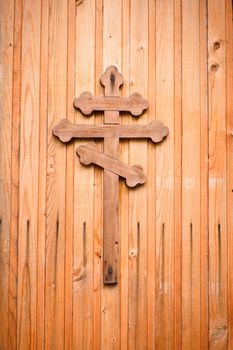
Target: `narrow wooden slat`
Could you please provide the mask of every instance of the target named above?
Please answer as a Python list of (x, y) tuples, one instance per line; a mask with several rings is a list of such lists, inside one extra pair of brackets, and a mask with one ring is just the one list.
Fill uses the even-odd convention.
[(208, 56), (207, 29), (207, 24), (206, 20), (207, 16), (207, 5), (205, 0), (200, 0), (200, 7), (199, 16), (200, 20), (199, 24), (200, 62), (200, 193), (200, 211), (201, 209), (200, 218), (200, 310), (201, 314), (200, 321), (200, 349), (208, 349), (208, 330), (209, 326), (208, 313), (208, 272), (209, 274), (208, 265), (208, 223), (208, 131), (208, 105), (206, 102), (208, 98), (208, 79), (207, 64)]
[(156, 287), (156, 307), (155, 311), (156, 325), (156, 348), (160, 349), (169, 348), (174, 348), (174, 243), (174, 173), (174, 161), (175, 157), (174, 140), (174, 74), (175, 67), (174, 60), (174, 5), (173, 1), (168, 0), (159, 3), (156, 8), (156, 118), (162, 121), (169, 126), (169, 136), (165, 142), (156, 147)]
[[(101, 286), (102, 282), (101, 278), (103, 269), (102, 262), (102, 242), (103, 224), (102, 220), (103, 216), (102, 189), (103, 178), (101, 169), (95, 168), (94, 171), (94, 180), (95, 184), (94, 193), (94, 214), (93, 245), (93, 291), (94, 289), (93, 299), (93, 349), (97, 350), (101, 349)], [(99, 82), (99, 78), (103, 72), (102, 62), (103, 34), (103, 0), (96, 0), (95, 15), (95, 87), (95, 95), (100, 95), (102, 91), (102, 88)], [(95, 124), (102, 123), (103, 121), (101, 116), (97, 115), (95, 117)], [(102, 142), (96, 142), (96, 143), (101, 151), (103, 149)]]
[[(73, 347), (73, 275), (73, 254), (74, 214), (74, 176), (75, 172), (74, 168), (75, 160), (75, 156), (74, 143), (72, 143), (67, 146), (66, 169), (66, 234), (65, 241), (66, 243), (65, 252), (65, 323), (64, 348), (71, 350)], [(68, 0), (68, 13), (67, 52), (67, 93), (66, 104), (67, 114), (70, 120), (73, 122), (75, 121), (75, 112), (73, 106), (73, 101), (75, 94), (75, 26), (76, 4), (75, 0)]]
[[(122, 181), (120, 181), (119, 190), (120, 190), (119, 199), (120, 241), (119, 243), (120, 247), (119, 251), (120, 257), (120, 330), (120, 350), (128, 350), (128, 276), (128, 267), (129, 251), (128, 247), (129, 227), (128, 218), (129, 220), (129, 190)], [(129, 96), (129, 88), (130, 84), (129, 77), (129, 54), (130, 46), (129, 48), (130, 8), (130, 0), (122, 0), (122, 7), (123, 11), (122, 14), (122, 51), (121, 58), (122, 62), (121, 66), (121, 70), (124, 77), (124, 84), (122, 88), (122, 96)], [(129, 141), (125, 141), (121, 140), (120, 142), (119, 155), (120, 159), (126, 163), (129, 163)], [(130, 124), (130, 117), (128, 113), (120, 113), (121, 124)]]
[(22, 38), (22, 69), (21, 92), (21, 112), (20, 145), (20, 168), (19, 207), (19, 225), (18, 266), (18, 288), (17, 341), (17, 349), (23, 349), (27, 348), (36, 349), (36, 320), (37, 298), (37, 272), (38, 224), (37, 220), (38, 214), (38, 178), (39, 142), (39, 99), (40, 77), (40, 39), (41, 17), (41, 5), (40, 1), (34, 2), (24, 1), (23, 7)]
[(1, 63), (0, 107), (0, 147), (1, 151), (0, 156), (0, 213), (0, 321), (1, 325), (0, 330), (0, 348), (7, 349), (8, 343), (8, 321), (9, 309), (8, 304), (9, 282), (10, 231), (11, 215), (11, 148), (12, 126), (12, 105), (13, 91), (12, 87), (13, 63), (13, 43), (14, 21), (14, 2), (12, 1), (7, 2), (0, 0), (0, 41)]
[[(148, 205), (147, 194), (148, 188), (146, 184), (134, 191), (129, 192), (129, 266), (129, 314), (128, 347), (131, 349), (139, 348), (140, 349), (148, 349), (148, 294), (147, 290), (148, 284), (148, 258), (147, 254), (148, 240), (148, 232), (147, 213)], [(148, 77), (149, 73), (148, 60), (148, 1), (132, 0), (130, 8), (130, 94), (137, 90), (146, 100), (148, 96)], [(147, 158), (147, 142), (138, 140), (130, 142), (130, 164), (139, 164), (146, 170), (148, 165)], [(132, 121), (133, 124), (147, 124), (148, 116), (146, 112), (138, 121)]]
[[(156, 273), (156, 256), (155, 252), (156, 236), (156, 178), (156, 149), (154, 144), (149, 143), (148, 146), (148, 213), (147, 217), (148, 223), (148, 306), (148, 348), (155, 349), (156, 345), (156, 320), (155, 305), (156, 295), (155, 291)], [(149, 109), (148, 121), (153, 121), (156, 117), (156, 5), (155, 1), (151, 0), (148, 2), (149, 6), (148, 10), (149, 16), (148, 21), (148, 26), (149, 30), (148, 35), (149, 72), (148, 83)]]
[[(118, 256), (119, 234), (119, 178), (118, 174), (110, 172), (109, 169), (104, 169), (103, 186), (103, 265), (103, 280), (105, 284), (113, 284), (118, 283)], [(104, 96), (117, 98), (119, 95), (119, 91), (120, 87), (123, 83), (123, 78), (122, 74), (118, 72), (117, 67), (111, 65), (106, 69), (105, 73), (101, 75), (100, 81), (104, 87)], [(106, 135), (108, 137), (104, 137), (104, 153), (108, 156), (118, 158), (119, 152), (119, 139), (118, 135), (109, 137)], [(104, 112), (104, 123), (113, 128), (115, 127), (111, 124), (119, 124), (119, 111), (116, 110), (112, 111), (108, 110)]]
[(226, 17), (225, 29), (226, 35), (226, 95), (227, 139), (227, 229), (228, 257), (228, 350), (230, 350), (233, 346), (233, 314), (231, 311), (233, 307), (233, 253), (232, 255), (233, 243), (232, 235), (233, 229), (233, 210), (232, 212), (233, 204), (233, 136), (230, 131), (233, 131), (233, 102), (232, 98), (233, 78), (233, 34), (232, 11), (232, 1), (226, 0), (226, 9), (225, 13)]
[[(75, 153), (74, 154), (75, 161), (74, 174), (74, 229), (73, 252), (73, 349), (91, 349), (93, 345), (93, 244), (94, 240), (93, 236), (94, 220), (94, 171), (81, 165)], [(95, 61), (95, 2), (90, 0), (82, 2), (76, 2), (76, 44), (75, 77), (75, 97), (85, 90), (94, 93), (95, 85)], [(90, 124), (94, 124), (94, 118), (86, 118), (79, 112), (75, 112), (75, 123), (80, 122)], [(79, 145), (84, 143), (80, 141), (75, 141), (75, 151)]]
[(174, 145), (175, 149), (174, 162), (175, 171), (174, 178), (174, 199), (175, 203), (174, 214), (174, 250), (175, 248), (174, 257), (174, 331), (174, 349), (178, 350), (181, 349), (182, 339), (182, 277), (181, 273), (182, 269), (182, 103), (181, 99), (182, 89), (181, 61), (182, 45), (182, 31), (181, 14), (182, 16), (181, 0), (174, 0), (174, 62), (175, 66), (174, 77), (174, 91), (175, 95), (174, 104)]
[(227, 215), (226, 170), (226, 47), (225, 18), (226, 14), (225, 1), (210, 0), (208, 3), (208, 70), (209, 74), (208, 79), (209, 107), (209, 349), (226, 349), (228, 340), (227, 331), (227, 231), (227, 224), (226, 219)]
[(65, 199), (66, 153), (66, 148), (56, 140), (52, 134), (52, 128), (61, 118), (66, 116), (66, 103), (67, 57), (67, 1), (57, 0), (49, 3), (49, 34), (48, 57), (48, 119), (47, 158), (47, 191), (46, 214), (46, 277), (45, 294), (46, 298), (45, 303), (45, 348), (62, 349), (64, 345), (64, 287), (65, 255)]
[(20, 134), (20, 123), (21, 101), (21, 63), (22, 33), (22, 1), (15, 1), (14, 10), (14, 36), (13, 67), (14, 78), (13, 81), (12, 108), (12, 126), (11, 155), (11, 215), (10, 240), (9, 281), (9, 296), (8, 333), (8, 345), (9, 349), (17, 349), (17, 288), (18, 282), (17, 278), (18, 260), (18, 223), (19, 215), (18, 217), (19, 203), (19, 164)]
[[(200, 79), (200, 24), (200, 9), (200, 5), (199, 1), (193, 0), (182, 1), (182, 117), (183, 121), (182, 128), (182, 226), (182, 347), (186, 348), (199, 349), (201, 341), (200, 337), (201, 333), (200, 325), (201, 317), (201, 281), (200, 277), (201, 265), (201, 249), (200, 242), (201, 237), (200, 208), (200, 189), (201, 183), (200, 176), (201, 164), (200, 160), (201, 144), (201, 101), (202, 95)], [(192, 21), (190, 21), (190, 13), (192, 13)]]
[(48, 75), (48, 43), (49, 45), (48, 30), (49, 8), (47, 1), (42, 1), (41, 8), (41, 29), (40, 38), (41, 42), (40, 51), (40, 86), (39, 117), (39, 151), (38, 170), (39, 174), (38, 191), (38, 233), (37, 266), (37, 333), (36, 342), (38, 349), (42, 349), (44, 345), (45, 339), (44, 328), (45, 330), (45, 252), (46, 230), (46, 187), (47, 183), (46, 178), (47, 167), (46, 169), (47, 151), (47, 112), (48, 108), (47, 99), (48, 89), (47, 91)]
[[(103, 73), (108, 66), (116, 66), (121, 73), (121, 45), (122, 31), (121, 27), (122, 9), (122, 0), (111, 0), (113, 1), (104, 0), (103, 3)], [(101, 349), (119, 349), (120, 341), (120, 292), (119, 285), (112, 286), (103, 286), (101, 292)], [(106, 177), (117, 186), (116, 196), (119, 188), (118, 183), (118, 177), (110, 175)], [(105, 152), (109, 148), (110, 153), (112, 150), (112, 145), (109, 141), (108, 145), (105, 139), (105, 144), (104, 148)], [(114, 141), (117, 143), (114, 145), (115, 153), (110, 155), (118, 155), (117, 144), (118, 146), (118, 141)], [(104, 119), (105, 124), (108, 120), (108, 116), (106, 111)], [(118, 123), (119, 114), (117, 111), (115, 115)], [(106, 190), (106, 183), (104, 178), (103, 181), (103, 185)], [(118, 231), (119, 222), (116, 222)], [(115, 213), (117, 209), (115, 205), (114, 209)], [(108, 91), (105, 91), (105, 95), (107, 95)], [(113, 117), (111, 114), (111, 122)]]

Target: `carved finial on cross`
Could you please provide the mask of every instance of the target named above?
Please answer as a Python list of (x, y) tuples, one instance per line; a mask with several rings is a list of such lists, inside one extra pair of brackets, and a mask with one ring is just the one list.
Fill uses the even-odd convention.
[(119, 112), (124, 111), (128, 111), (134, 116), (138, 116), (142, 114), (144, 110), (148, 108), (148, 103), (139, 93), (135, 93), (128, 97), (119, 97), (119, 89), (123, 82), (123, 77), (118, 71), (116, 66), (109, 66), (101, 77), (100, 82), (105, 87), (104, 97), (94, 97), (91, 93), (87, 92), (82, 93), (79, 97), (74, 99), (74, 107), (81, 110), (84, 115), (89, 115), (94, 111), (104, 111), (104, 124), (100, 125), (72, 124), (65, 118), (58, 125), (53, 128), (53, 134), (59, 138), (62, 142), (67, 142), (74, 138), (104, 138), (104, 152), (99, 151), (93, 142), (86, 145), (82, 145), (78, 147), (77, 152), (81, 163), (85, 165), (94, 164), (103, 168), (104, 174), (103, 203), (103, 219), (104, 247), (103, 251), (104, 267), (104, 274), (103, 279), (105, 284), (113, 284), (117, 283), (118, 258), (119, 220), (118, 210), (119, 194), (119, 176), (125, 178), (127, 186), (132, 187), (145, 182), (146, 178), (140, 165), (129, 166), (118, 159), (119, 138), (149, 138), (154, 142), (159, 142), (168, 135), (169, 129), (160, 122), (156, 120), (147, 125), (119, 125)]

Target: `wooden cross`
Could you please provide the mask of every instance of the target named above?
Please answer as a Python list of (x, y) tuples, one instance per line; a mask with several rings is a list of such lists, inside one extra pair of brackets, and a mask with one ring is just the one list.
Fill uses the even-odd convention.
[(53, 134), (59, 138), (62, 142), (68, 142), (73, 138), (104, 138), (104, 152), (99, 151), (93, 142), (87, 145), (82, 145), (78, 147), (77, 151), (81, 164), (88, 165), (92, 163), (101, 167), (104, 169), (103, 189), (103, 233), (104, 237), (103, 246), (104, 275), (103, 279), (105, 284), (117, 284), (118, 254), (119, 218), (118, 213), (119, 191), (119, 176), (126, 178), (126, 184), (130, 187), (145, 183), (146, 178), (140, 165), (129, 166), (118, 159), (118, 154), (119, 138), (150, 138), (154, 143), (159, 142), (168, 135), (169, 131), (167, 127), (157, 120), (147, 125), (119, 125), (119, 111), (128, 111), (134, 116), (138, 116), (142, 114), (144, 110), (148, 108), (148, 103), (140, 94), (136, 93), (127, 98), (123, 98), (119, 96), (119, 89), (123, 82), (123, 76), (120, 74), (115, 66), (109, 66), (101, 77), (100, 80), (105, 89), (105, 97), (94, 97), (91, 93), (87, 92), (82, 93), (79, 97), (74, 99), (74, 107), (81, 110), (84, 115), (89, 115), (94, 111), (104, 111), (104, 125), (98, 125), (72, 124), (66, 119), (61, 120), (59, 124), (53, 128)]

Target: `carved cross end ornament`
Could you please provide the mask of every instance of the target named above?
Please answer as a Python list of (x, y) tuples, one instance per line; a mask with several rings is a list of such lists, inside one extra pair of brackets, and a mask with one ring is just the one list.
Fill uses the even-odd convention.
[(128, 97), (119, 97), (119, 91), (120, 87), (123, 83), (123, 76), (120, 74), (115, 66), (109, 66), (99, 80), (104, 87), (104, 96), (98, 97), (93, 96), (90, 92), (83, 92), (79, 97), (74, 99), (74, 107), (82, 112), (82, 114), (88, 117), (95, 111), (100, 111), (104, 112), (104, 123), (101, 125), (71, 124), (68, 119), (61, 120), (60, 123), (53, 128), (53, 134), (59, 138), (61, 142), (68, 142), (74, 138), (104, 139), (104, 152), (100, 151), (93, 141), (86, 145), (82, 145), (77, 148), (76, 152), (79, 157), (80, 163), (84, 165), (94, 164), (102, 168), (104, 173), (103, 184), (103, 249), (104, 273), (103, 280), (105, 284), (117, 284), (118, 256), (118, 246), (119, 224), (118, 206), (119, 194), (119, 176), (125, 179), (127, 186), (132, 187), (145, 182), (146, 178), (141, 165), (128, 165), (118, 159), (118, 151), (119, 139), (123, 138), (130, 139), (149, 139), (155, 143), (160, 142), (168, 135), (169, 131), (167, 127), (161, 122), (156, 120), (146, 125), (119, 125), (119, 112), (130, 112), (133, 117), (141, 115), (148, 107), (148, 101), (143, 98), (139, 93), (134, 93)]

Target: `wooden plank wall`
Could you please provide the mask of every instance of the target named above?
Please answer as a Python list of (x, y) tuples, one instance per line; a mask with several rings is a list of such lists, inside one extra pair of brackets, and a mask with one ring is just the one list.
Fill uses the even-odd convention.
[[(0, 113), (0, 349), (131, 349), (233, 349), (233, 130), (232, 81), (233, 55), (232, 4), (229, 0), (0, 0)], [(132, 164), (142, 164), (148, 179), (146, 185), (130, 190), (120, 180), (119, 209), (119, 225), (120, 229), (119, 252), (120, 260), (119, 285), (104, 287), (102, 277), (102, 215), (102, 169), (81, 166), (74, 151), (82, 141), (76, 141), (65, 146), (52, 136), (52, 128), (61, 118), (68, 117), (71, 121), (90, 124), (103, 122), (100, 113), (86, 118), (73, 108), (73, 98), (86, 90), (97, 95), (103, 94), (98, 78), (108, 65), (116, 65), (125, 78), (122, 97), (137, 91), (149, 100), (149, 110), (135, 121), (126, 113), (121, 114), (121, 124), (145, 124), (157, 118), (169, 126), (170, 134), (166, 141), (156, 146), (148, 141), (121, 141), (119, 151), (121, 160)], [(103, 149), (102, 141), (97, 141), (98, 149)]]

